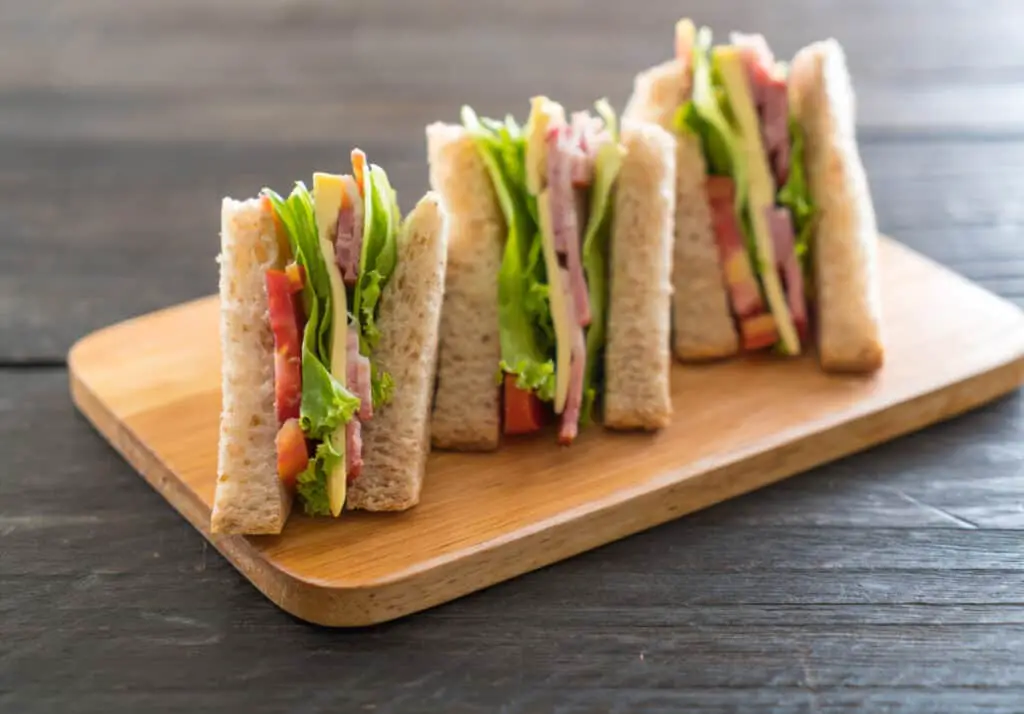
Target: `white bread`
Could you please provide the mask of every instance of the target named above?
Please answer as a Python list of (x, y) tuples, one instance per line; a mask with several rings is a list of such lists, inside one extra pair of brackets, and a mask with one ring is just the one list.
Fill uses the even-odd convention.
[(364, 463), (360, 476), (349, 485), (347, 500), (348, 508), (376, 511), (407, 510), (419, 502), (425, 467), (430, 448), (430, 409), (433, 396), (440, 317), (442, 307), (447, 256), (446, 215), (436, 193), (430, 192), (423, 197), (405, 220), (398, 242), (398, 263), (381, 296), (379, 321), (380, 339), (371, 357), (376, 366), (390, 374), (395, 382), (392, 402), (378, 408), (371, 419), (362, 425)]
[(670, 133), (655, 124), (630, 121), (623, 123), (622, 141), (627, 152), (617, 180), (611, 234), (609, 285), (609, 307), (605, 362), (606, 381), (603, 422), (608, 428), (653, 430), (666, 426), (671, 418), (670, 377), (671, 284), (675, 172), (674, 144)]
[(706, 192), (706, 166), (699, 140), (687, 134), (680, 135), (675, 131), (674, 120), (677, 110), (690, 98), (692, 79), (688, 61), (673, 59), (638, 73), (623, 119), (655, 123), (670, 133), (675, 141), (676, 169), (673, 275), (673, 352), (681, 361), (700, 361), (733, 356), (739, 351), (739, 339), (730, 308), (728, 293), (720, 263)]
[(498, 446), (500, 430), (500, 393), (496, 379), (500, 362), (500, 345), (498, 303), (498, 279), (506, 230), (501, 210), (488, 173), (471, 136), (461, 126), (437, 123), (426, 128), (431, 188), (439, 193), (448, 218), (448, 259), (444, 302), (441, 315), (436, 397), (431, 426), (432, 443), (436, 448), (481, 451), (495, 450)]
[(818, 212), (812, 251), (814, 264), (819, 358), (823, 370), (841, 372), (871, 372), (882, 366), (884, 359), (880, 291), (877, 261), (877, 223), (865, 171), (858, 152), (855, 130), (855, 98), (843, 51), (836, 40), (828, 40), (805, 47), (794, 57), (789, 85), (792, 110), (805, 134), (807, 171), (811, 194)]
[(222, 358), (222, 401), (216, 487), (210, 525), (211, 532), (221, 534), (280, 534), (290, 512), (293, 498), (277, 476), (275, 437), (278, 429), (275, 408), (273, 338), (270, 327), (264, 275), (268, 268), (282, 268), (287, 256), (282, 254), (276, 236), (273, 216), (258, 198), (241, 201), (225, 198), (222, 204), (220, 268), (220, 335)]

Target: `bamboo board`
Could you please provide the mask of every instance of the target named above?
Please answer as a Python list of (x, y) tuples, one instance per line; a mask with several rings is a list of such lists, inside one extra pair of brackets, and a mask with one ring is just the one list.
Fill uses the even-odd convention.
[(573, 448), (559, 449), (551, 436), (511, 441), (495, 454), (432, 453), (420, 506), (401, 514), (346, 513), (338, 520), (310, 519), (295, 511), (281, 536), (211, 536), (208, 527), (215, 480), (220, 393), (216, 295), (102, 329), (78, 342), (69, 354), (70, 386), (75, 404), (138, 472), (269, 599), (298, 618), (328, 626), (356, 626), (382, 622), (433, 606), (747, 492), (971, 409), (1018, 387), (1024, 380), (1024, 312), (891, 240), (883, 239), (880, 252), (887, 349), (887, 365), (873, 377), (826, 376), (810, 356), (788, 362), (775, 358), (745, 359), (699, 367), (673, 365), (674, 422), (659, 434), (615, 434), (596, 427), (585, 429)]

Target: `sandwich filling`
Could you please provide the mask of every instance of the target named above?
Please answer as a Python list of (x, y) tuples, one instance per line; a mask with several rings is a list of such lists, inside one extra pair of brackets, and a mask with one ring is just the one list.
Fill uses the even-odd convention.
[(802, 132), (789, 112), (788, 67), (777, 62), (762, 35), (732, 34), (730, 45), (712, 47), (711, 31), (703, 27), (698, 34), (688, 19), (676, 25), (676, 51), (679, 59), (689, 61), (692, 72), (692, 93), (677, 114), (677, 129), (699, 138), (707, 163), (707, 196), (724, 279), (745, 350), (757, 350), (771, 347), (785, 355), (799, 355), (809, 336), (808, 300), (812, 290), (809, 255), (814, 227), (814, 210), (805, 173)]
[(362, 465), (361, 425), (374, 417), (374, 409), (389, 401), (394, 387), (391, 377), (374, 366), (373, 351), (379, 337), (377, 322), (381, 292), (395, 269), (400, 216), (396, 196), (382, 168), (368, 164), (362, 150), (352, 151), (352, 175), (314, 174), (312, 193), (299, 181), (286, 200), (269, 188), (261, 192), (269, 210), (273, 212), (279, 243), (291, 259), (284, 271), (270, 270), (266, 275), (269, 317), (274, 337), (275, 373), (275, 400), (279, 429), (276, 441), (279, 478), (296, 491), (308, 515), (339, 515), (344, 505), (348, 483), (359, 476)]
[(504, 434), (524, 434), (540, 430), (551, 412), (559, 417), (559, 443), (571, 444), (581, 425), (593, 419), (601, 390), (608, 293), (607, 284), (611, 194), (623, 157), (615, 114), (605, 100), (596, 104), (597, 116), (580, 111), (567, 118), (561, 106), (544, 97), (534, 97), (527, 125), (520, 127), (511, 116), (503, 122), (478, 118), (469, 106), (463, 108), (463, 123), (475, 140), (499, 200), (508, 231), (498, 281), (501, 362), (497, 367), (504, 394)]

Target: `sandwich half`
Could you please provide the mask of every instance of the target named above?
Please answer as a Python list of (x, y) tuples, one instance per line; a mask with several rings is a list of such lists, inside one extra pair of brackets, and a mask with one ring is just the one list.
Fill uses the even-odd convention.
[(783, 355), (801, 355), (816, 339), (821, 367), (829, 371), (873, 372), (882, 366), (884, 357), (878, 271), (876, 218), (855, 135), (854, 94), (842, 47), (833, 39), (803, 48), (789, 65), (777, 61), (763, 36), (732, 33), (729, 44), (713, 46), (711, 32), (684, 18), (676, 27), (676, 58), (639, 73), (624, 116), (659, 124), (676, 135), (677, 165), (673, 324), (673, 349), (679, 360), (690, 361), (727, 357), (746, 351), (772, 350)]
[(266, 188), (259, 197), (241, 201), (225, 198), (222, 204), (220, 271), (220, 327), (222, 354), (222, 391), (217, 482), (210, 526), (213, 533), (240, 534), (280, 533), (296, 500), (308, 515), (338, 517), (344, 509), (403, 510), (418, 504), (429, 446), (429, 419), (447, 255), (445, 211), (436, 193), (427, 193), (403, 221), (386, 173), (357, 149), (352, 152), (352, 174), (314, 173), (312, 193), (299, 181), (286, 199)]
[(528, 121), (521, 127), (511, 115), (501, 122), (479, 117), (464, 106), (461, 125), (434, 123), (426, 129), (432, 188), (442, 195), (450, 214), (449, 264), (439, 352), (438, 394), (431, 420), (434, 447), (488, 451), (497, 447), (502, 436), (538, 432), (550, 421), (557, 421), (559, 443), (572, 444), (582, 426), (599, 420), (608, 428), (654, 430), (666, 425), (672, 413), (669, 392), (672, 222), (674, 209), (675, 159), (672, 135), (653, 123), (627, 122), (620, 133), (615, 114), (605, 100), (595, 104), (596, 114), (577, 112), (568, 117), (558, 102), (534, 96)]

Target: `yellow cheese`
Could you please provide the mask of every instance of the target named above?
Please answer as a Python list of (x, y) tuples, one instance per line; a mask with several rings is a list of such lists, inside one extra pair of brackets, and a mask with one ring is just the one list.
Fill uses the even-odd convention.
[(527, 191), (536, 197), (546, 186), (547, 149), (546, 138), (549, 127), (554, 123), (565, 123), (564, 110), (561, 105), (542, 96), (536, 96), (531, 99), (531, 111), (526, 128), (526, 151), (525, 164)]
[(790, 355), (799, 355), (801, 350), (799, 339), (776, 266), (777, 262), (766, 210), (775, 205), (776, 189), (761, 139), (759, 120), (749, 88), (746, 66), (736, 47), (727, 46), (714, 49), (714, 64), (720, 73), (733, 114), (737, 122), (746, 161), (749, 209), (761, 269), (760, 274), (771, 311), (776, 320), (784, 352)]
[[(333, 242), (333, 229), (336, 225), (344, 190), (344, 181), (342, 176), (316, 172), (313, 176), (313, 200), (320, 247), (328, 272), (332, 295), (331, 361), (330, 372), (342, 385), (346, 385), (347, 329), (347, 299), (345, 289), (337, 263)], [(343, 423), (329, 438), (335, 450), (341, 454), (341, 459), (327, 476), (327, 488), (331, 513), (336, 517), (342, 512), (346, 497), (347, 476), (346, 439), (346, 427)]]
[(556, 341), (556, 382), (554, 412), (561, 415), (566, 402), (569, 378), (573, 327), (560, 272), (554, 245), (554, 236), (552, 226), (549, 192), (546, 188), (537, 196), (538, 212), (542, 244), (547, 272), (549, 289), (549, 298)]

